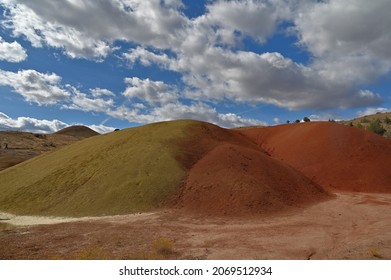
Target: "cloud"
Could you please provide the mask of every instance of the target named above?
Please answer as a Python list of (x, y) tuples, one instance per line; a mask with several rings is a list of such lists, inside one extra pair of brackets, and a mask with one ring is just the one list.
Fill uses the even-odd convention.
[(181, 40), (177, 35), (188, 20), (177, 10), (181, 7), (181, 1), (162, 1), (158, 0), (144, 1), (127, 1), (123, 0), (101, 1), (90, 0), (78, 1), (46, 0), (23, 0), (19, 1), (1, 0), (2, 4), (6, 7), (5, 19), (1, 22), (6, 28), (11, 29), (14, 36), (23, 36), (36, 47), (41, 47), (45, 45), (56, 48), (63, 49), (65, 54), (73, 58), (89, 58), (101, 60), (117, 48), (112, 45), (116, 40), (120, 40), (156, 46), (160, 48), (168, 48)]
[(70, 97), (70, 93), (63, 88), (60, 83), (62, 78), (53, 73), (49, 74), (45, 74), (32, 70), (21, 70), (15, 73), (15, 72), (0, 70), (0, 85), (12, 87), (13, 91), (23, 96), (26, 101), (39, 104), (37, 105), (49, 105), (57, 103), (57, 102), (66, 100)]
[(233, 113), (220, 113), (214, 108), (204, 103), (200, 102), (188, 105), (178, 102), (165, 104), (162, 106), (145, 108), (141, 109), (136, 107), (130, 108), (123, 105), (107, 113), (109, 115), (118, 119), (123, 119), (130, 122), (141, 123), (149, 123), (163, 121), (183, 119), (191, 119), (204, 121), (216, 124), (223, 127), (234, 127), (254, 125), (265, 125), (266, 123), (253, 119), (244, 118)]
[[(30, 132), (37, 133), (53, 133), (71, 125), (61, 121), (56, 119), (52, 120), (41, 119), (37, 119), (29, 117), (19, 117), (14, 119), (5, 114), (0, 111), (0, 130), (13, 130)], [(77, 123), (72, 125), (83, 125), (88, 127), (101, 134), (110, 132), (114, 131), (115, 128), (103, 125), (104, 124), (96, 125), (86, 125)]]
[(93, 130), (101, 134), (109, 133), (114, 131), (117, 128), (106, 126), (101, 124), (99, 125), (88, 125), (86, 126)]
[[(180, 99), (176, 88), (161, 81), (153, 81), (149, 79), (141, 79), (133, 77), (134, 78), (126, 78), (125, 81), (128, 85), (123, 95), (134, 103), (133, 108), (129, 109), (123, 105), (119, 109), (108, 113), (112, 116), (119, 118), (127, 119), (128, 121), (142, 123), (181, 119), (192, 119), (201, 120), (217, 124), (224, 127), (230, 127), (250, 125), (260, 124), (260, 121), (253, 119), (246, 119), (232, 113), (223, 114), (219, 113), (216, 109), (202, 102), (198, 102), (187, 105), (183, 103)], [(146, 103), (144, 104), (136, 103), (135, 100)]]
[(93, 97), (109, 96), (113, 96), (114, 98), (115, 94), (113, 92), (107, 89), (97, 88), (93, 88), (95, 89), (90, 89), (90, 91)]
[(300, 42), (307, 47), (311, 52), (317, 56), (322, 56), (328, 53), (336, 53), (348, 55), (363, 53), (367, 53), (379, 57), (390, 58), (391, 50), (387, 47), (391, 42), (391, 36), (389, 30), (391, 22), (388, 12), (391, 7), (391, 2), (387, 0), (370, 1), (360, 0), (349, 0), (343, 1), (331, 0), (327, 1), (316, 2), (304, 1), (298, 14), (295, 18), (296, 28), (300, 37)]
[(318, 2), (304, 1), (296, 13), (294, 20), (296, 32), (300, 44), (313, 54), (315, 61), (314, 67), (322, 71), (325, 77), (342, 80), (357, 84), (368, 83), (390, 71), (391, 67), (391, 49), (387, 46), (391, 46), (391, 35), (389, 31), (391, 24), (391, 19), (388, 12), (391, 8), (391, 2), (387, 0), (372, 1), (358, 0), (349, 0), (343, 1), (331, 0)]
[[(272, 5), (270, 5), (265, 1), (257, 1), (253, 0), (241, 1), (236, 0), (232, 1), (223, 1), (219, 0), (206, 6), (207, 12), (205, 19), (210, 25), (218, 26), (224, 30), (217, 31), (223, 38), (226, 36), (231, 37), (236, 31), (248, 36), (252, 37), (260, 42), (264, 42), (268, 36), (272, 34), (276, 27), (278, 18)], [(223, 42), (229, 42), (230, 40), (223, 40)]]
[(180, 53), (176, 58), (170, 58), (164, 54), (158, 54), (139, 48), (131, 52), (127, 58), (131, 57), (131, 63), (139, 61), (145, 65), (154, 63), (166, 69), (181, 73), (184, 84), (187, 86), (186, 97), (195, 100), (222, 100), (226, 99), (236, 102), (251, 103), (255, 102), (271, 104), (290, 109), (316, 108), (321, 109), (337, 107), (342, 108), (377, 104), (381, 103), (381, 97), (375, 93), (358, 90), (349, 82), (329, 76), (315, 68), (296, 63), (276, 52), (258, 54), (253, 52), (235, 51), (214, 46), (210, 46), (200, 53), (194, 53), (190, 55)]
[(20, 117), (13, 119), (0, 111), (0, 130), (12, 130), (25, 131), (37, 133), (52, 133), (64, 128), (69, 125), (61, 121), (57, 120), (39, 120), (34, 118), (26, 117)]
[(201, 120), (209, 122), (214, 123), (223, 127), (233, 127), (253, 125), (259, 125), (262, 123), (258, 120), (252, 119), (245, 119), (235, 114), (231, 113), (224, 114), (216, 112), (216, 109), (209, 106), (205, 104), (200, 102), (195, 104), (187, 105), (179, 103), (171, 103), (159, 108), (155, 108), (151, 114), (162, 120), (189, 119)]
[[(70, 101), (70, 105), (66, 104), (61, 107), (65, 109), (80, 110), (86, 112), (106, 112), (114, 106), (114, 100), (110, 98), (106, 99), (96, 96), (96, 93), (102, 94), (102, 89), (96, 90), (91, 92), (91, 96), (87, 95), (71, 85), (67, 85), (67, 88), (72, 92), (72, 96)], [(104, 93), (109, 93), (105, 90), (103, 90)]]
[(149, 79), (145, 79), (143, 80), (136, 77), (131, 78), (126, 78), (125, 80), (127, 87), (123, 94), (126, 98), (131, 99), (136, 98), (151, 105), (157, 105), (166, 104), (177, 100), (178, 98), (177, 90), (172, 86), (168, 85), (161, 81), (152, 81)]
[(137, 62), (141, 63), (144, 66), (151, 66), (153, 63), (162, 67), (169, 68), (171, 63), (175, 62), (175, 59), (170, 58), (167, 54), (160, 54), (149, 51), (146, 49), (139, 46), (134, 49), (132, 49), (128, 52), (123, 54), (123, 58), (129, 62), (130, 66), (132, 66)]
[(391, 108), (388, 108), (379, 107), (375, 108), (366, 108), (366, 109), (362, 111), (358, 111), (357, 114), (358, 117), (366, 116), (371, 115), (378, 113), (382, 113), (391, 112)]
[(310, 120), (313, 121), (330, 121), (328, 120), (340, 121), (341, 119), (341, 118), (338, 114), (330, 112), (323, 112), (325, 113), (315, 114), (311, 114), (309, 117)]
[[(224, 100), (238, 103), (271, 104), (291, 110), (366, 107), (379, 106), (383, 100), (379, 94), (366, 90), (372, 82), (388, 73), (391, 68), (391, 37), (388, 28), (391, 24), (389, 13), (391, 2), (387, 0), (372, 1), (356, 0), (336, 1), (257, 0), (207, 1), (205, 14), (192, 19), (187, 18), (182, 11), (184, 6), (180, 0), (161, 1), (121, 0), (102, 1), (86, 0), (75, 1), (45, 0), (0, 0), (5, 9), (2, 26), (12, 31), (13, 36), (22, 37), (36, 47), (47, 46), (63, 50), (68, 57), (102, 60), (118, 48), (116, 42), (129, 42), (136, 47), (121, 54), (131, 66), (139, 63), (145, 67), (156, 65), (165, 70), (174, 71), (180, 74), (184, 88), (179, 90), (163, 82), (134, 77), (126, 80), (127, 88), (122, 94), (134, 103), (143, 104), (148, 108), (117, 106), (114, 101), (114, 95), (95, 89), (90, 94), (73, 92), (71, 104), (66, 104), (64, 108), (104, 112), (120, 118), (126, 114), (132, 119), (144, 122), (157, 119), (152, 109), (163, 111), (169, 105), (186, 116), (199, 104)], [(251, 52), (242, 48), (243, 39), (250, 36), (261, 45), (282, 28), (284, 32), (293, 31), (299, 46), (307, 51), (311, 58), (307, 63), (299, 63), (277, 52)], [(43, 105), (44, 100), (30, 94), (24, 94), (26, 99)], [(214, 116), (215, 121), (223, 122), (223, 117)], [(288, 23), (289, 30), (280, 23)], [(54, 84), (60, 90), (64, 90), (61, 86)]]
[(27, 53), (25, 49), (17, 42), (15, 41), (11, 43), (5, 42), (1, 36), (0, 37), (0, 60), (4, 60), (10, 62), (15, 63), (23, 61), (27, 58)]

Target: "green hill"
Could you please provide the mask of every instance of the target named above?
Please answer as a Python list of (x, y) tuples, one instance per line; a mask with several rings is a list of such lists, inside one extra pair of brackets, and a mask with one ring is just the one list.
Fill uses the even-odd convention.
[(44, 154), (0, 172), (0, 210), (14, 213), (25, 214), (75, 216), (119, 214), (150, 210), (163, 204), (169, 196), (173, 194), (185, 175), (185, 171), (176, 158), (176, 145), (185, 137), (187, 132), (194, 122), (188, 121), (179, 121), (153, 124), (141, 127), (127, 129), (86, 139), (58, 150)]

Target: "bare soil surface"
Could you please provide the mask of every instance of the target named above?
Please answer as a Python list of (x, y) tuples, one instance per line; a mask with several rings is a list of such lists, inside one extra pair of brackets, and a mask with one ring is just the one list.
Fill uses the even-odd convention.
[(257, 147), (250, 147), (229, 143), (222, 143), (204, 156), (192, 166), (188, 173), (186, 181), (180, 192), (176, 201), (175, 207), (188, 212), (210, 216), (226, 215), (233, 216), (240, 216), (246, 214), (268, 214), (286, 210), (293, 207), (304, 207), (323, 200), (329, 199), (332, 195), (327, 193), (319, 186), (315, 184), (302, 174), (283, 162), (269, 156)]
[[(57, 134), (43, 134), (26, 132), (12, 131), (0, 131), (0, 171), (32, 158), (42, 154), (73, 143), (84, 138), (94, 136), (86, 133), (78, 135), (73, 132), (72, 127), (64, 132), (61, 131)], [(83, 130), (78, 127), (81, 132)], [(89, 128), (85, 128), (86, 131)], [(65, 133), (69, 131), (69, 134)]]
[[(49, 151), (73, 143), (79, 139), (65, 135), (54, 135), (36, 134), (24, 132), (6, 131), (0, 131), (0, 144), (3, 145), (0, 151), (0, 171)], [(7, 144), (7, 148), (3, 147)]]
[(244, 129), (239, 132), (250, 139), (274, 158), (282, 160), (325, 189), (373, 193), (391, 193), (391, 174), (390, 170), (391, 162), (391, 143), (389, 139), (364, 130), (335, 123), (327, 122), (310, 122), (294, 125), (282, 125), (270, 127)]
[[(257, 215), (244, 215), (238, 219), (227, 216), (213, 217), (189, 215), (177, 210), (163, 210), (153, 213), (67, 220), (57, 218), (21, 217), (1, 213), (0, 218), (0, 259), (144, 259), (148, 258), (189, 259), (391, 259), (391, 194), (343, 193), (338, 193), (335, 198), (304, 208), (267, 216)], [(172, 247), (163, 254), (152, 254), (158, 240), (172, 240)]]

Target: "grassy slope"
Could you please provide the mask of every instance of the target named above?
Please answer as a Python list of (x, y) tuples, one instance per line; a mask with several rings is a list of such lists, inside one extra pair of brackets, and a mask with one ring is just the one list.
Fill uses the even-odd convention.
[(86, 139), (58, 150), (42, 155), (0, 172), (0, 211), (24, 214), (75, 216), (119, 214), (150, 210), (162, 205), (177, 190), (185, 176), (185, 169), (177, 160), (177, 145), (198, 122), (190, 121), (178, 121), (153, 124), (141, 127), (123, 130)]
[(391, 118), (391, 112), (386, 112), (388, 113), (379, 113), (371, 115), (369, 115), (361, 117), (347, 121), (343, 121), (344, 124), (349, 125), (351, 124), (356, 127), (360, 127), (360, 126), (366, 130), (369, 126), (371, 121), (378, 119), (381, 121), (381, 125), (385, 128), (386, 132), (384, 134), (385, 137), (391, 138), (391, 124), (386, 124), (385, 120), (387, 116), (390, 120)]

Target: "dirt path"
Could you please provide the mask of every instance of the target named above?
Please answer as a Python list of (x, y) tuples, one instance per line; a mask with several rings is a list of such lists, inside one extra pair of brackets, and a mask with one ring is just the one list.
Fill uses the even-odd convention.
[[(391, 259), (391, 194), (339, 193), (336, 198), (317, 204), (305, 209), (279, 215), (265, 217), (257, 216), (241, 218), (217, 217), (192, 217), (170, 210), (154, 213), (83, 219), (82, 220), (46, 219), (12, 217), (8, 222), (22, 226), (0, 230), (0, 259), (84, 259), (122, 259), (151, 258), (149, 252), (157, 240), (164, 238), (172, 240), (174, 253), (164, 257), (183, 259)], [(38, 223), (42, 225), (30, 226)]]
[(25, 226), (46, 225), (66, 223), (86, 221), (102, 221), (100, 222), (109, 221), (115, 221), (117, 222), (125, 219), (128, 221), (135, 221), (141, 218), (147, 217), (152, 215), (155, 213), (144, 213), (125, 215), (110, 216), (98, 217), (89, 217), (75, 218), (61, 217), (29, 216), (21, 216), (3, 212), (0, 212), (0, 222), (4, 222), (14, 226)]

